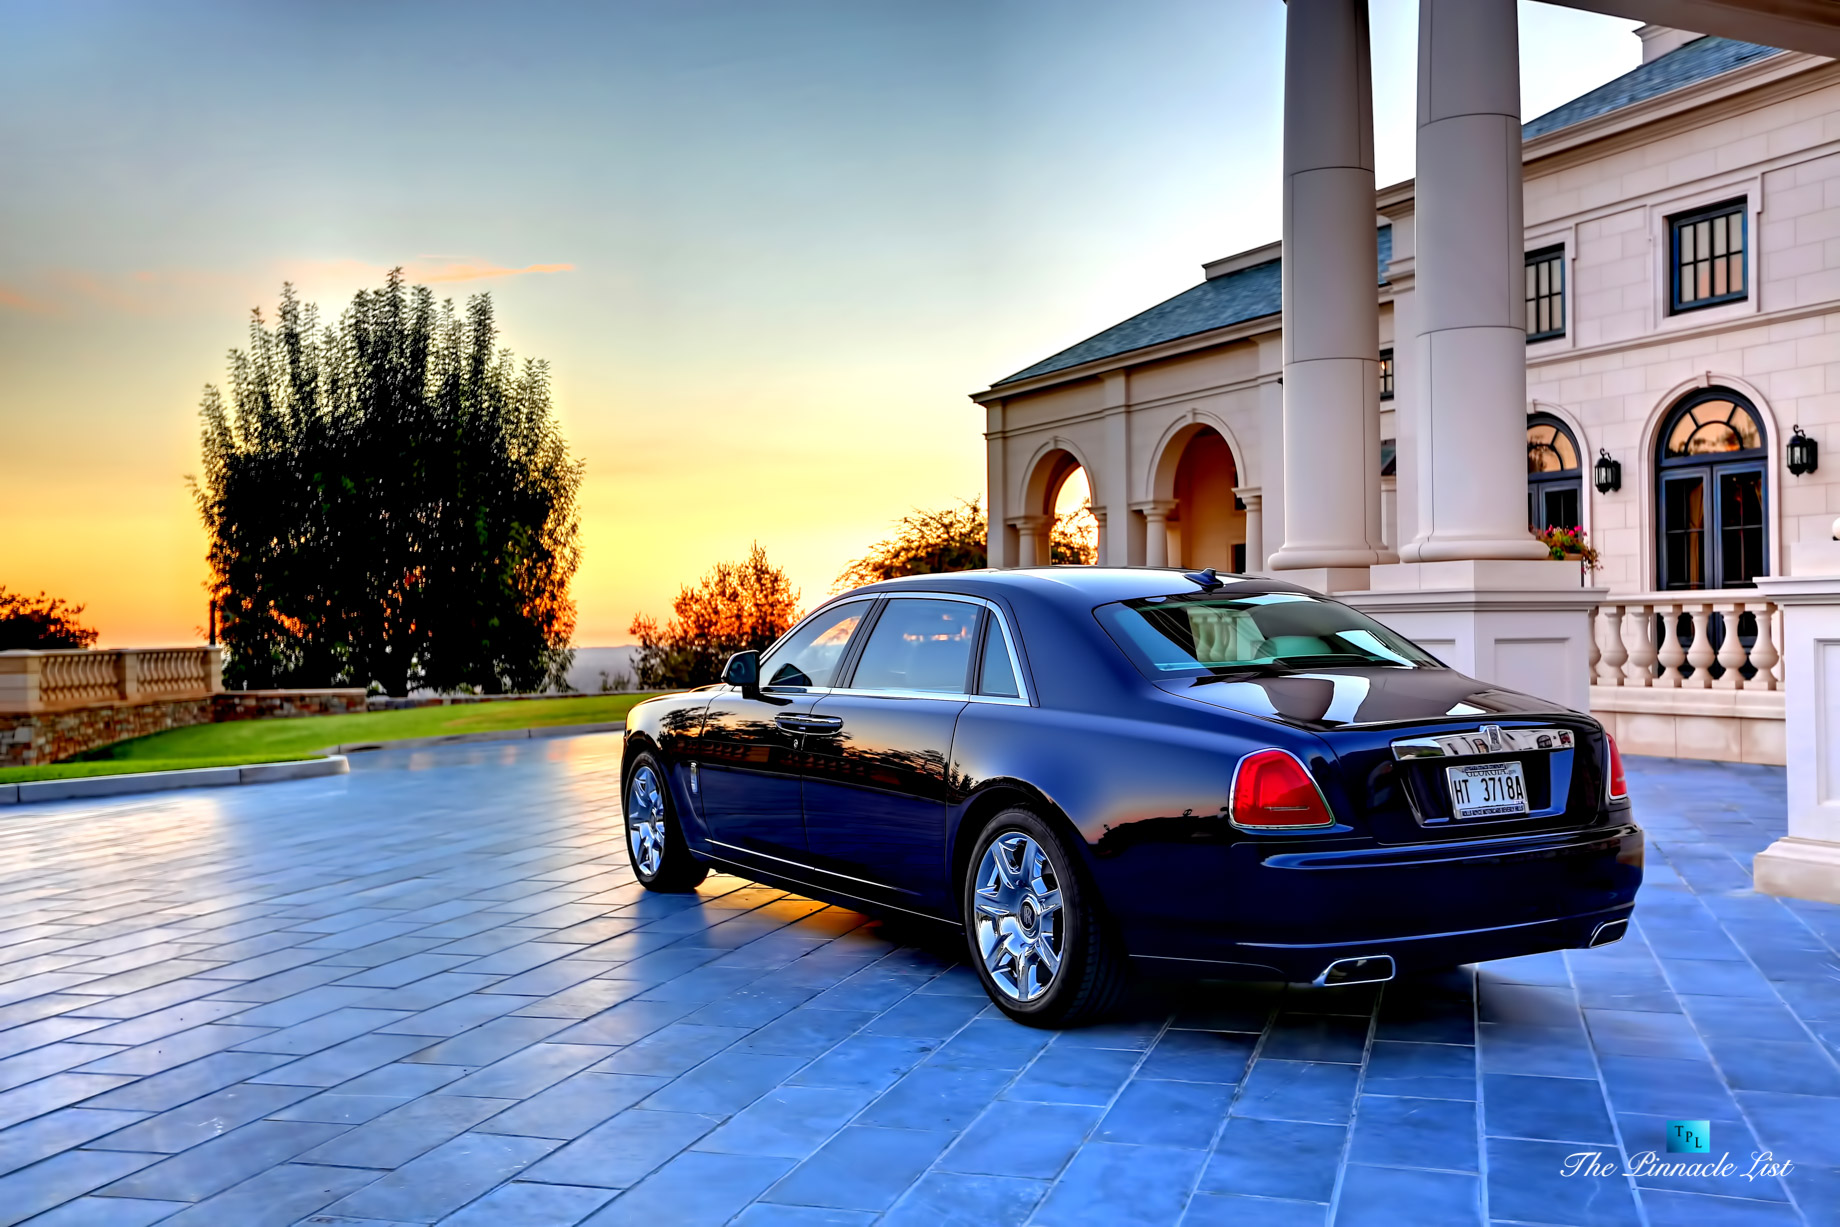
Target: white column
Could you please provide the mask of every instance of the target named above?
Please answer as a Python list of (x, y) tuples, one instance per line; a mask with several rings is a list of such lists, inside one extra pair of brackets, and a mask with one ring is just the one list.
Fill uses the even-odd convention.
[(1263, 539), (1262, 492), (1259, 487), (1236, 487), (1234, 493), (1245, 506), (1245, 541), (1246, 571), (1250, 573), (1262, 570), (1264, 566)]
[(1806, 555), (1812, 563), (1817, 551), (1825, 553), (1825, 575), (1759, 578), (1758, 592), (1781, 606), (1787, 810), (1787, 834), (1754, 858), (1754, 883), (1758, 892), (1840, 904), (1840, 541), (1798, 544), (1797, 564)]
[(1262, 339), (1259, 345), (1260, 369), (1271, 373), (1271, 377), (1257, 386), (1260, 433), (1259, 450), (1260, 468), (1258, 473), (1245, 475), (1248, 479), (1257, 481), (1262, 492), (1269, 499), (1263, 504), (1262, 566), (1269, 566), (1268, 557), (1279, 550), (1285, 541), (1283, 460), (1284, 456), (1283, 420), (1282, 345), (1276, 338)]
[(1095, 510), (1102, 523), (1099, 561), (1102, 565), (1121, 566), (1129, 564), (1130, 536), (1131, 462), (1129, 440), (1129, 378), (1125, 371), (1104, 376), (1103, 389), (1105, 409), (1103, 454), (1094, 460), (1103, 472), (1087, 475), (1095, 488)]
[(1004, 431), (1004, 409), (1001, 400), (984, 405), (986, 413), (987, 481), (986, 501), (988, 565), (993, 568), (1003, 568), (1018, 565), (1010, 549), (1006, 529), (1009, 515), (1006, 496), (1007, 484), (1007, 440)]
[(1379, 491), (1378, 322), (1375, 255), (1376, 233), (1368, 14), (1365, 0), (1290, 0), (1287, 11), (1284, 118), (1283, 288), (1285, 537), (1269, 564), (1274, 570), (1320, 570), (1313, 580), (1325, 586), (1365, 586), (1363, 568), (1391, 559), (1380, 543)]
[(1142, 512), (1145, 524), (1144, 566), (1161, 567), (1170, 565), (1168, 543), (1167, 518), (1177, 507), (1176, 500), (1152, 500), (1138, 503), (1135, 509)]
[(1050, 565), (1051, 553), (1048, 537), (1055, 517), (1044, 515), (1027, 515), (1013, 518), (1008, 523), (1017, 530), (1018, 542), (1018, 559), (1016, 565), (1023, 568)]
[(1526, 530), (1524, 425), (1526, 410), (1522, 177), (1516, 0), (1420, 0), (1416, 210), (1416, 292), (1420, 471), (1417, 537), (1409, 556), (1420, 562), (1539, 559), (1546, 553)]

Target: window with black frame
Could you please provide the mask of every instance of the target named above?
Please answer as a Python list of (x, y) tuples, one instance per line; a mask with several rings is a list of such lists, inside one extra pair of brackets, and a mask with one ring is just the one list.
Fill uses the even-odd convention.
[(1661, 589), (1709, 589), (1754, 586), (1755, 577), (1768, 574), (1766, 510), (1767, 441), (1759, 415), (1746, 399), (1729, 389), (1707, 388), (1691, 394), (1676, 405), (1663, 425), (1657, 451), (1657, 556)]
[(1391, 348), (1379, 350), (1379, 400), (1390, 400), (1394, 398), (1394, 352)]
[(1583, 478), (1580, 448), (1568, 427), (1558, 418), (1548, 414), (1534, 414), (1529, 417), (1526, 431), (1527, 451), (1529, 526), (1536, 530), (1555, 527), (1568, 529), (1582, 525)]
[(1565, 333), (1565, 287), (1563, 246), (1554, 246), (1527, 253), (1525, 257), (1525, 296), (1527, 341), (1532, 342), (1562, 337)]
[(1746, 256), (1747, 236), (1746, 202), (1741, 199), (1669, 218), (1671, 244), (1670, 275), (1671, 310), (1675, 313), (1742, 300), (1747, 296)]

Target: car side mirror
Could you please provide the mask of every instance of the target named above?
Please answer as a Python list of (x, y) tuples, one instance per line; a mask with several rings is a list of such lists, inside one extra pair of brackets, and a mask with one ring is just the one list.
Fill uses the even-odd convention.
[(759, 679), (759, 651), (748, 650), (732, 654), (725, 665), (722, 680), (726, 683), (738, 687), (745, 698), (758, 698), (760, 694)]

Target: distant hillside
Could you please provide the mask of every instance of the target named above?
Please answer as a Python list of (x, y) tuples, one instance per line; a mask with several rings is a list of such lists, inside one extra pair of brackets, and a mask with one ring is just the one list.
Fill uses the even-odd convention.
[(586, 693), (598, 693), (602, 688), (602, 675), (606, 674), (610, 685), (623, 689), (634, 689), (634, 659), (639, 649), (637, 645), (575, 648), (574, 663), (567, 676), (569, 688)]

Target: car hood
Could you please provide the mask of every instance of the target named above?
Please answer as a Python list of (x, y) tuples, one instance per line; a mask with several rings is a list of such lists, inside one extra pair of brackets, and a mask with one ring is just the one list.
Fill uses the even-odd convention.
[(1213, 706), (1317, 731), (1342, 727), (1453, 718), (1547, 714), (1576, 714), (1553, 702), (1496, 687), (1446, 668), (1326, 668), (1272, 676), (1174, 679), (1157, 683), (1166, 692)]

